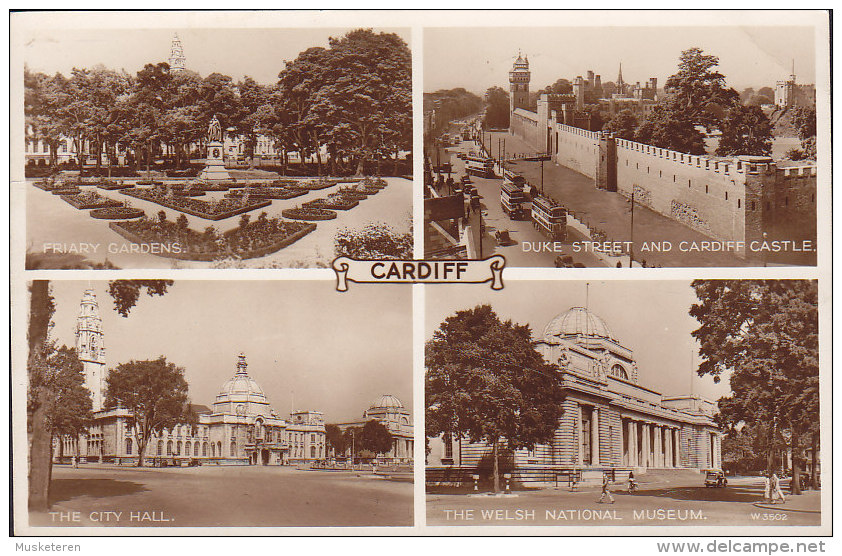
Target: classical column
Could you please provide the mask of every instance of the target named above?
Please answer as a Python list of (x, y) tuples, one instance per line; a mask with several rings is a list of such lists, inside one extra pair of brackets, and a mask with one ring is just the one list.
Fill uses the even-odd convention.
[(636, 448), (635, 447), (635, 423), (632, 419), (627, 422), (627, 444), (628, 456), (627, 463), (630, 467), (635, 465)]
[(680, 440), (680, 429), (677, 428), (673, 430), (674, 446), (675, 444), (674, 453), (675, 467), (681, 467), (680, 448), (681, 445)]
[(642, 460), (639, 464), (643, 467), (650, 467), (650, 428), (648, 423), (643, 423), (642, 428), (642, 434), (643, 438), (641, 454), (642, 456)]
[(592, 465), (596, 466), (600, 465), (600, 442), (598, 409), (595, 406), (592, 411), (591, 426), (591, 459)]
[(654, 467), (663, 467), (662, 458), (662, 427), (659, 425), (654, 425), (654, 440), (655, 444), (654, 448)]
[(665, 451), (664, 460), (664, 467), (669, 468), (673, 466), (672, 453), (672, 435), (671, 428), (668, 427), (663, 430), (664, 436)]
[(580, 466), (584, 464), (584, 440), (583, 417), (583, 409), (580, 403), (578, 406), (579, 411), (578, 412), (577, 426), (578, 432), (578, 439), (577, 462)]

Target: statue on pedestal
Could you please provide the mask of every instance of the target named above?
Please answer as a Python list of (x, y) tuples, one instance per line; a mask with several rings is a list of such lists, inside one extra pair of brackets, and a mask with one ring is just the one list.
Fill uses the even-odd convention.
[(208, 142), (222, 142), (222, 133), (221, 126), (215, 114), (209, 125), (208, 132)]

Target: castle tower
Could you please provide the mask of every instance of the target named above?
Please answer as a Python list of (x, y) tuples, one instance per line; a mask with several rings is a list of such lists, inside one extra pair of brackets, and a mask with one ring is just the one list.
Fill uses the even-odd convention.
[(527, 108), (529, 101), (529, 84), (531, 77), (531, 73), (529, 67), (528, 57), (524, 58), (519, 51), (519, 55), (513, 66), (512, 70), (509, 72), (510, 90), (510, 112), (514, 112), (515, 108)]
[(183, 48), (180, 40), (177, 34), (175, 34), (172, 40), (171, 55), (169, 59), (170, 71), (173, 72), (181, 71), (186, 69), (186, 59), (183, 52)]
[(94, 291), (89, 289), (84, 292), (80, 305), (80, 311), (77, 319), (76, 336), (76, 348), (79, 359), (82, 363), (85, 383), (85, 387), (90, 391), (94, 412), (102, 410), (104, 403), (105, 379), (105, 350), (103, 340), (102, 324)]

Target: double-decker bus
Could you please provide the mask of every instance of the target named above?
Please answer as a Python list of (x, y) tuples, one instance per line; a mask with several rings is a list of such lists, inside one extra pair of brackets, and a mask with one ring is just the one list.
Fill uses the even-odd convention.
[(465, 170), (466, 174), (471, 175), (475, 175), (481, 177), (493, 177), (493, 161), (490, 161), (490, 164), (474, 161), (469, 158), (466, 159)]
[(557, 241), (564, 241), (567, 236), (566, 222), (567, 218), (567, 209), (550, 198), (538, 195), (532, 201), (531, 217), (533, 221), (533, 225), (544, 234)]
[(527, 213), (526, 208), (527, 199), (521, 183), (505, 180), (501, 187), (501, 196), (500, 200), (502, 209), (508, 216), (512, 220), (520, 220), (525, 218)]

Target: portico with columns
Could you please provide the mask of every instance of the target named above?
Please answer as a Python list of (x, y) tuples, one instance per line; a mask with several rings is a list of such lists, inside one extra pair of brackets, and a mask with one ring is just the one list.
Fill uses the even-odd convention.
[[(517, 450), (512, 454), (514, 467), (524, 473), (543, 470), (578, 470), (598, 478), (607, 469), (621, 476), (631, 470), (644, 471), (651, 469), (708, 469), (721, 467), (721, 433), (713, 418), (717, 410), (715, 404), (698, 396), (666, 396), (639, 383), (638, 370), (632, 351), (619, 342), (602, 319), (583, 307), (574, 307), (556, 317), (547, 324), (535, 347), (547, 360), (559, 366), (565, 394), (558, 426), (550, 443), (537, 445), (531, 450)], [(440, 439), (431, 439), (430, 466), (476, 466), (490, 448), (482, 443), (454, 440), (459, 448), (441, 448), (449, 457), (437, 459)]]

